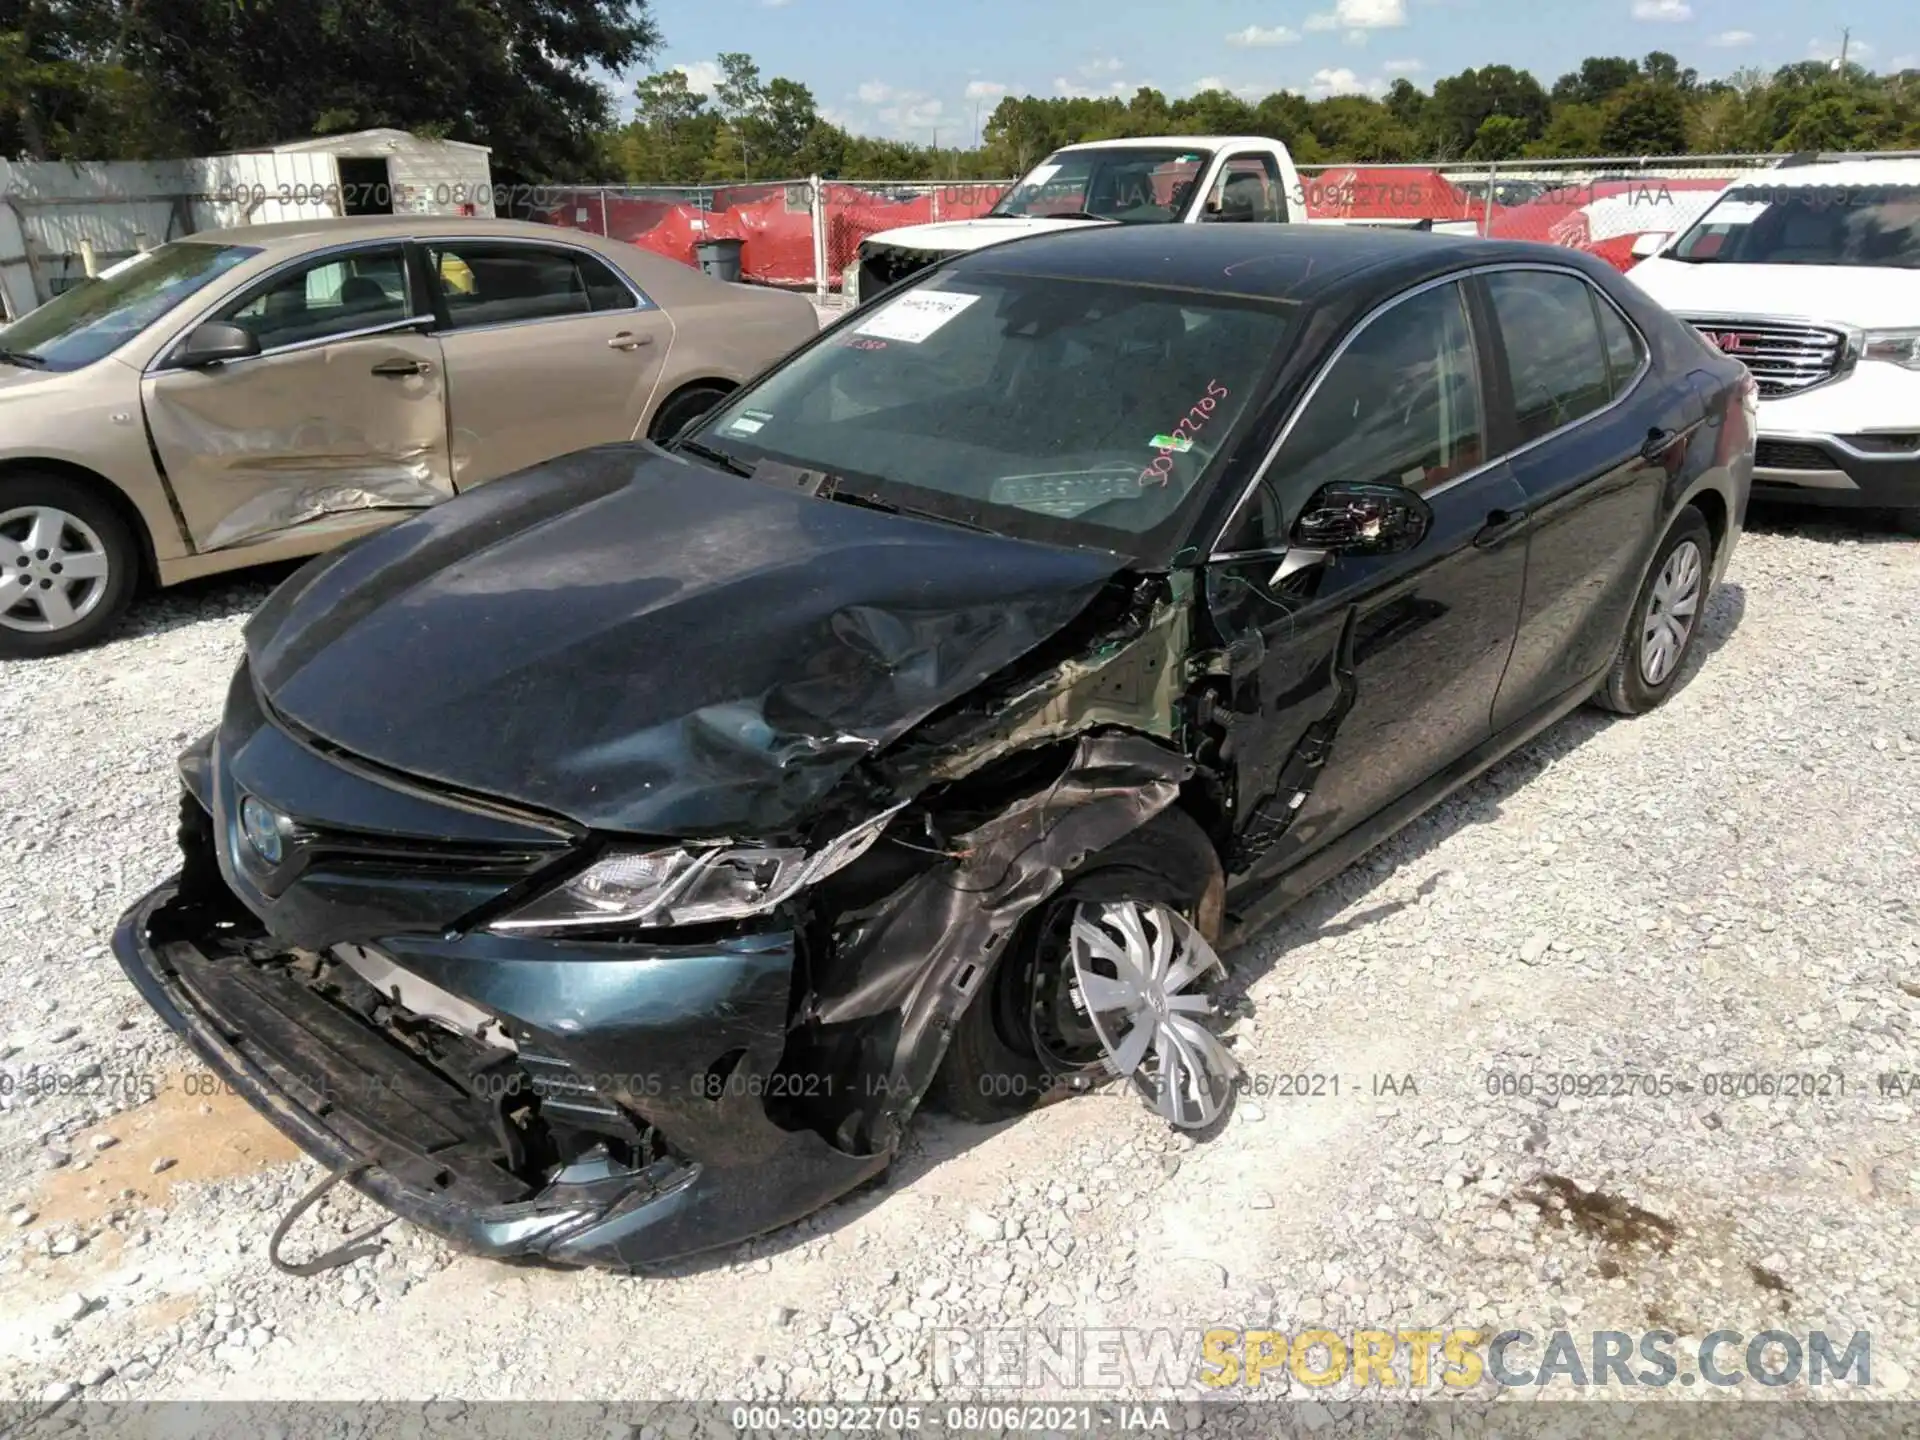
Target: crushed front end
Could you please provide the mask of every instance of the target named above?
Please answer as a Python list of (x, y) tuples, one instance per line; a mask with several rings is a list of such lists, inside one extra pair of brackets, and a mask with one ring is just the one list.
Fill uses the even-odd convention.
[(798, 1118), (816, 1082), (781, 1073), (792, 992), (807, 940), (773, 916), (764, 925), (662, 933), (657, 942), (512, 935), (472, 923), (578, 863), (585, 836), (565, 824), (423, 789), (310, 742), (265, 716), (243, 666), (219, 733), (183, 758), (182, 871), (127, 912), (113, 937), (117, 959), (144, 997), (205, 1061), (313, 1158), (398, 1214), (477, 1254), (626, 1268), (737, 1241), (800, 1217), (884, 1170), (890, 1155), (842, 1150)]

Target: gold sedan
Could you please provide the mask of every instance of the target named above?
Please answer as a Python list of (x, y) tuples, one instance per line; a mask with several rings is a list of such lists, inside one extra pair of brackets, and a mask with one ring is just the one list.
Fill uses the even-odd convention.
[(814, 308), (802, 297), (719, 281), (621, 242), (531, 223), (408, 216), (297, 222), (201, 233), (126, 260), (0, 330), (0, 657), (51, 655), (103, 637), (142, 584), (166, 585), (241, 566), (314, 554), (474, 486), (568, 452), (614, 441), (667, 438), (818, 330)]

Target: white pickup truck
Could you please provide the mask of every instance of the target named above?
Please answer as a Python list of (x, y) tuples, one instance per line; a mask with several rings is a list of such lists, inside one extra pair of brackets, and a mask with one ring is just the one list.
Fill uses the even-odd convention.
[[(1090, 223), (1117, 224), (1230, 222), (1307, 223), (1305, 193), (1286, 145), (1262, 136), (1221, 137), (1150, 137), (1092, 142), (1059, 148), (1016, 183), (985, 217), (906, 227), (877, 233), (864, 241), (842, 284), (850, 304), (869, 299), (949, 255), (1028, 236)], [(1365, 223), (1414, 226), (1416, 221), (1322, 222), (1311, 223)]]

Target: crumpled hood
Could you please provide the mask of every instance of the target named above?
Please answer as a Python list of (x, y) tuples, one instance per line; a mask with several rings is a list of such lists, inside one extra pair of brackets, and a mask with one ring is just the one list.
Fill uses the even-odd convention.
[(318, 560), (288, 581), (250, 622), (245, 636), (256, 682), (279, 715), (351, 753), (425, 779), (560, 814), (591, 827), (670, 837), (767, 836), (787, 831), (857, 763), (1072, 621), (1122, 565), (1121, 558), (992, 536), (806, 496), (630, 444), (584, 451), (493, 483)]
[(1864, 329), (1920, 325), (1920, 272), (1891, 267), (1727, 264), (1696, 264), (1655, 257), (1634, 266), (1627, 275), (1654, 300), (1678, 314), (1797, 318), (1813, 323), (1842, 324)]
[(1110, 223), (1039, 217), (981, 217), (962, 221), (941, 222), (898, 228), (870, 236), (865, 244), (891, 245), (944, 253), (967, 252), (1006, 241), (1071, 229), (1097, 228)]

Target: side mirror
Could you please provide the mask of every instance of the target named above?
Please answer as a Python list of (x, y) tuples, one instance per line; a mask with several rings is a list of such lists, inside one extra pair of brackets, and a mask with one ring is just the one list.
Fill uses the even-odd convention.
[(1671, 232), (1647, 232), (1636, 235), (1632, 243), (1631, 254), (1634, 259), (1648, 258), (1658, 253), (1671, 237)]
[(1373, 556), (1400, 553), (1416, 547), (1432, 528), (1432, 510), (1419, 496), (1397, 484), (1338, 482), (1321, 487), (1310, 499), (1294, 525), (1290, 543), (1299, 549), (1333, 555)]
[(230, 322), (208, 320), (191, 331), (175, 354), (176, 363), (184, 368), (201, 368), (259, 355), (261, 351), (258, 339), (244, 327)]

